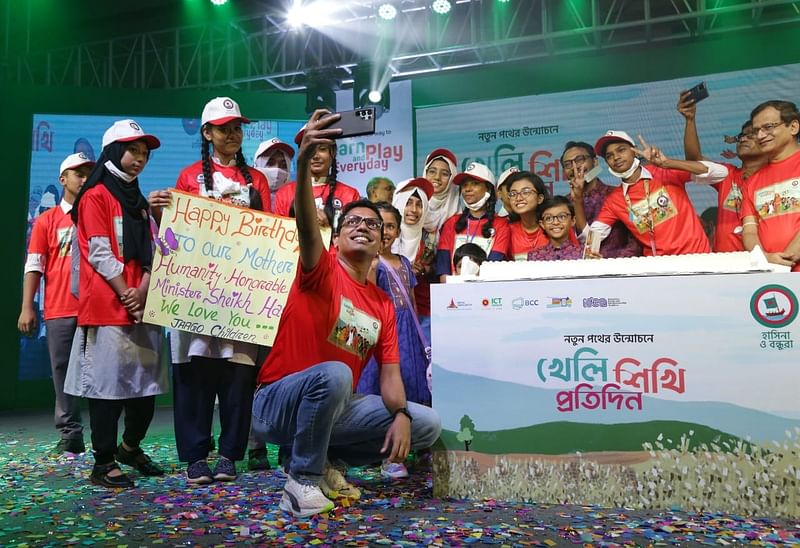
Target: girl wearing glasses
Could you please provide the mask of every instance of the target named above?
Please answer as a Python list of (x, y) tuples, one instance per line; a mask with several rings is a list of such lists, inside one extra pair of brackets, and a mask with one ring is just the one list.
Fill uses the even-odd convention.
[(525, 261), (531, 251), (547, 245), (548, 241), (546, 234), (540, 227), (536, 213), (537, 208), (548, 196), (546, 187), (541, 178), (536, 175), (526, 171), (518, 171), (506, 176), (503, 180), (508, 189), (508, 198), (512, 212), (517, 220), (513, 221), (509, 224), (510, 236), (511, 256), (518, 261)]
[(496, 217), (495, 211), (496, 199), (494, 174), (484, 165), (473, 161), (468, 167), (466, 171), (457, 175), (452, 183), (459, 187), (465, 207), (462, 213), (453, 216), (442, 226), (436, 258), (436, 272), (444, 282), (444, 276), (452, 274), (453, 270), (452, 260), (454, 251), (464, 243), (476, 243), (487, 253), (489, 260), (505, 260), (509, 250), (509, 234), (508, 221), (502, 217)]
[(541, 260), (573, 260), (582, 258), (582, 249), (574, 239), (575, 214), (573, 205), (566, 197), (557, 195), (546, 199), (538, 206), (537, 213), (540, 225), (547, 237), (548, 243), (544, 246), (534, 250), (528, 254), (528, 260), (536, 261)]

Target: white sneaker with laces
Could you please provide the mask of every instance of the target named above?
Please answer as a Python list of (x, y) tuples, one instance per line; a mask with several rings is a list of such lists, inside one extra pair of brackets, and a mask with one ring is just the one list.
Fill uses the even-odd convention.
[(409, 473), (406, 467), (403, 463), (398, 463), (383, 461), (381, 468), (381, 476), (387, 479), (403, 479), (408, 477)]
[(335, 507), (334, 503), (325, 496), (318, 486), (310, 484), (303, 484), (295, 480), (289, 475), (285, 484), (282, 498), (279, 505), (282, 510), (292, 513), (294, 516), (304, 518), (317, 514), (329, 512)]
[(331, 465), (330, 463), (326, 462), (322, 479), (320, 483), (320, 488), (325, 495), (332, 499), (343, 497), (354, 500), (358, 500), (361, 496), (361, 492), (358, 488), (346, 481), (343, 473)]

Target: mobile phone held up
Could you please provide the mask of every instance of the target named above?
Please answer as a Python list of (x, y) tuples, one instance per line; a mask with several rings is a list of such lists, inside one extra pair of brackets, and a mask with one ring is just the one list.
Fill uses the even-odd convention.
[(340, 119), (329, 126), (329, 129), (341, 129), (343, 132), (335, 137), (337, 139), (374, 134), (375, 132), (376, 112), (375, 107), (364, 107), (353, 110), (340, 112)]
[(688, 90), (689, 96), (692, 100), (694, 104), (705, 99), (709, 97), (709, 92), (705, 82), (701, 82)]

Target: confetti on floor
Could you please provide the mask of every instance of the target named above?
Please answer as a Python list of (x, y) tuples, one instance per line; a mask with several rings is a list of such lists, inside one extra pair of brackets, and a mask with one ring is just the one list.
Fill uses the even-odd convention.
[[(92, 463), (91, 453), (74, 456), (52, 456), (50, 452), (56, 441), (47, 413), (20, 421), (15, 416), (0, 416), (0, 442), (5, 450), (0, 457), (0, 546), (239, 546), (243, 545), (318, 546), (441, 546), (492, 545), (516, 547), (593, 546), (597, 547), (730, 545), (781, 546), (800, 544), (800, 523), (715, 513), (652, 512), (569, 505), (509, 503), (491, 500), (473, 501), (432, 498), (430, 467), (427, 460), (410, 466), (411, 478), (393, 482), (382, 479), (378, 468), (353, 469), (349, 478), (364, 491), (362, 500), (348, 504), (342, 500), (331, 513), (309, 519), (296, 519), (277, 508), (284, 479), (277, 471), (245, 472), (245, 462), (238, 463), (239, 477), (233, 482), (191, 488), (184, 483), (184, 468), (177, 460), (171, 432), (171, 409), (160, 409), (144, 447), (155, 460), (168, 468), (168, 475), (162, 478), (145, 478), (131, 471), (137, 488), (125, 491), (113, 491), (91, 485), (87, 479)], [(270, 447), (270, 462), (277, 462), (276, 450)]]

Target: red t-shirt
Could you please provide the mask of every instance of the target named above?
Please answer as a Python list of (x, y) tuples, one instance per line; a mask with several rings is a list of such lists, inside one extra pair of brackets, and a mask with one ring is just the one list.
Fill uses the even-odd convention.
[[(295, 197), (296, 182), (290, 182), (278, 190), (275, 195), (274, 213), (284, 216), (290, 216), (290, 210)], [(335, 211), (339, 211), (345, 205), (356, 200), (360, 199), (360, 194), (356, 189), (337, 180), (334, 192), (333, 205)], [(315, 200), (317, 209), (322, 209), (329, 194), (329, 185), (312, 185), (312, 190)]]
[(70, 291), (71, 279), (71, 250), (74, 227), (70, 214), (63, 211), (62, 207), (58, 205), (45, 211), (36, 219), (32, 229), (28, 250), (28, 254), (39, 254), (45, 259), (45, 265), (44, 278), (45, 282), (44, 315), (45, 320), (78, 316), (78, 301)]
[(451, 274), (454, 270), (452, 259), (456, 249), (466, 243), (475, 243), (486, 252), (488, 258), (492, 260), (504, 260), (509, 256), (510, 240), (509, 224), (506, 218), (495, 216), (492, 224), (493, 234), (490, 238), (483, 238), (483, 227), (487, 221), (487, 216), (476, 219), (469, 215), (467, 219), (467, 225), (463, 232), (456, 233), (455, 225), (461, 214), (459, 213), (448, 219), (442, 227), (438, 244), (436, 270), (437, 274)]
[[(747, 180), (741, 217), (752, 216), (757, 218), (759, 240), (764, 251), (772, 253), (784, 251), (789, 244), (800, 232), (800, 151), (782, 161), (768, 164), (760, 169)], [(796, 264), (791, 271), (800, 272), (800, 264)]]
[[(198, 161), (181, 170), (176, 183), (176, 189), (189, 193), (206, 196), (202, 161)], [(253, 168), (247, 167), (253, 182), (253, 186), (260, 196), (263, 204), (263, 212), (272, 212), (271, 195), (268, 183), (264, 175)], [(245, 186), (246, 182), (241, 172), (237, 166), (223, 166), (213, 162), (213, 171), (218, 172), (226, 178)], [(246, 207), (250, 203), (240, 203), (237, 199), (237, 194), (233, 193), (226, 196), (222, 201)]]
[(615, 188), (608, 196), (596, 220), (611, 227), (617, 221), (621, 221), (642, 245), (645, 257), (653, 255), (651, 247), (651, 235), (648, 218), (652, 215), (655, 248), (657, 255), (673, 255), (710, 252), (710, 245), (701, 223), (686, 191), (685, 184), (691, 180), (691, 174), (685, 171), (664, 169), (649, 164), (646, 169), (652, 177), (649, 182), (649, 197), (646, 191), (644, 167), (642, 179), (626, 188), (633, 212), (629, 211), (623, 192), (624, 185)]
[[(510, 237), (510, 257), (517, 261), (528, 261), (528, 252), (547, 246), (550, 242), (546, 233), (540, 227), (534, 233), (528, 233), (523, 227), (521, 222), (518, 221), (509, 223)], [(570, 230), (569, 235), (569, 240), (576, 245), (580, 244), (574, 230)]]
[(744, 250), (741, 234), (734, 233), (735, 228), (741, 227), (741, 210), (743, 198), (744, 181), (742, 177), (742, 169), (730, 164), (724, 164), (728, 170), (728, 175), (722, 182), (711, 185), (718, 191), (718, 201), (717, 224), (715, 231), (714, 244), (713, 248), (715, 252), (723, 252), (740, 251)]
[[(106, 279), (94, 269), (88, 260), (89, 240), (93, 237), (109, 237), (112, 252), (118, 261), (123, 262), (122, 219), (122, 207), (103, 184), (98, 184), (86, 192), (81, 199), (78, 206), (79, 215), (77, 228), (80, 254), (80, 276), (78, 326), (91, 326), (128, 325), (134, 322), (119, 300), (115, 292)], [(143, 271), (138, 261), (131, 260), (124, 264), (122, 275), (128, 287), (138, 287), (142, 281)]]
[(271, 351), (261, 367), (258, 378), (258, 383), (269, 383), (326, 361), (339, 361), (349, 365), (353, 374), (353, 388), (357, 387), (362, 369), (374, 354), (378, 364), (399, 364), (400, 358), (397, 336), (394, 306), (388, 296), (372, 282), (362, 284), (351, 278), (333, 254), (322, 252), (317, 266), (308, 273), (298, 269), (280, 320), (277, 336)]

